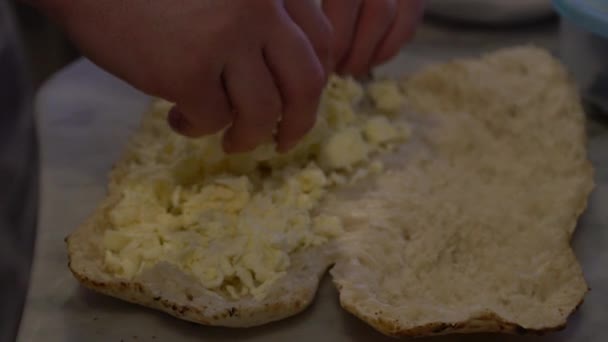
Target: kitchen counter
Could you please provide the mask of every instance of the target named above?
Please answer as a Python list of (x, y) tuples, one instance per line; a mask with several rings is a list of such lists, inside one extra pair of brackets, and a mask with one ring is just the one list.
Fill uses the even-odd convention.
[[(232, 330), (199, 326), (178, 320), (163, 314), (93, 293), (80, 287), (68, 271), (64, 237), (82, 223), (104, 196), (108, 172), (113, 162), (118, 159), (129, 134), (137, 125), (140, 115), (146, 108), (149, 98), (102, 71), (85, 60), (80, 60), (59, 73), (40, 90), (36, 105), (39, 116), (43, 166), (39, 234), (30, 294), (28, 299), (19, 340), (24, 342), (35, 341), (236, 341), (390, 341), (339, 308), (337, 293), (327, 277), (322, 284), (316, 301), (311, 308), (296, 317), (262, 327), (245, 330)], [(596, 169), (596, 188), (574, 238), (573, 244), (592, 290), (587, 296), (585, 303), (571, 319), (565, 331), (540, 338), (529, 336), (452, 336), (432, 339), (428, 341), (607, 341), (608, 333), (602, 327), (608, 319), (608, 210), (602, 210), (608, 201), (608, 121), (596, 116), (589, 120), (589, 155)], [(553, 23), (513, 30), (458, 28), (426, 24), (422, 28), (416, 40), (391, 63), (377, 73), (397, 75), (412, 71), (427, 63), (463, 56), (469, 56), (504, 46), (531, 43), (557, 51), (557, 29)]]

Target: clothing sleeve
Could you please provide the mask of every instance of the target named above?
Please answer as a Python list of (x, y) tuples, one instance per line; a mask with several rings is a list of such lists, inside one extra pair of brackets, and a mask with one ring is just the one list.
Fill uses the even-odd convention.
[(37, 220), (38, 202), (38, 151), (30, 91), (23, 60), (18, 44), (17, 35), (7, 1), (0, 1), (0, 280), (0, 342), (15, 341), (27, 293), (33, 253)]

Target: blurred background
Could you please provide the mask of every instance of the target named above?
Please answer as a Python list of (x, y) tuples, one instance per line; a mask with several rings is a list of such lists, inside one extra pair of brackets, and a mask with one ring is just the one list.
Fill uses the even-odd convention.
[(30, 60), (31, 76), (37, 87), (50, 75), (78, 57), (78, 53), (63, 34), (59, 28), (48, 20), (41, 13), (17, 0), (8, 0), (14, 7), (19, 24), (24, 43), (24, 47)]

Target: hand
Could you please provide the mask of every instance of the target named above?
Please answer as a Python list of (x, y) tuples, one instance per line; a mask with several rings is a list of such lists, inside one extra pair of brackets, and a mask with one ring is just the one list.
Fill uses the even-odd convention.
[(181, 134), (194, 137), (218, 132), (227, 127), (224, 137), (224, 150), (234, 153), (251, 150), (261, 142), (275, 138), (280, 151), (289, 150), (314, 124), (319, 98), (330, 68), (331, 26), (316, 0), (154, 0), (103, 0), (39, 0), (49, 3), (49, 12), (60, 21), (83, 52), (94, 62), (147, 93), (165, 98), (177, 104), (167, 118), (172, 127)]
[(385, 62), (397, 54), (402, 46), (413, 38), (417, 24), (422, 16), (424, 4), (424, 0), (324, 0), (323, 8), (333, 27), (334, 37), (332, 49), (337, 72), (359, 76), (365, 75), (373, 67)]

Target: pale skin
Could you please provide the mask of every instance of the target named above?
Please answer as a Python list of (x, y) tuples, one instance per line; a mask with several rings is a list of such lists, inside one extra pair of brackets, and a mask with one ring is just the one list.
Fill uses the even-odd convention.
[(423, 0), (324, 0), (320, 7), (317, 0), (77, 0), (28, 0), (41, 8), (62, 25), (82, 52), (97, 64), (146, 93), (167, 99), (177, 104), (168, 115), (168, 122), (175, 131), (188, 137), (198, 137), (224, 131), (223, 146), (227, 154), (250, 151), (260, 144), (275, 139), (279, 151), (284, 152), (292, 148), (313, 126), (321, 93), (329, 74), (333, 72), (358, 76), (367, 74), (371, 68), (390, 59), (412, 38), (423, 9)]

